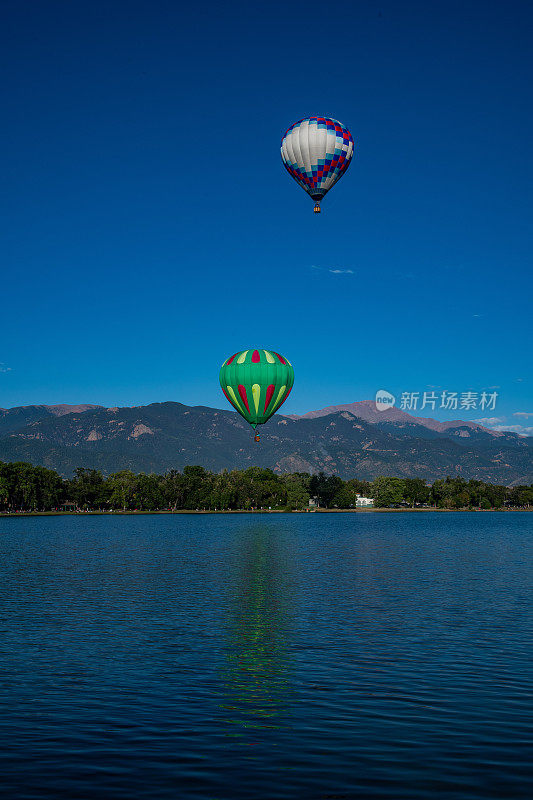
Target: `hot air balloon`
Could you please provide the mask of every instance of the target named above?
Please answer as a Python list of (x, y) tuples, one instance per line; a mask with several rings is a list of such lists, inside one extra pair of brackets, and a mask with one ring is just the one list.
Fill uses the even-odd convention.
[[(292, 388), (294, 380), (294, 372), (292, 366), (288, 360), (276, 352), (263, 349), (249, 349), (234, 354), (223, 363), (219, 377), (222, 390), (230, 403), (255, 430), (259, 424), (263, 424), (275, 413), (287, 398)], [(255, 441), (259, 441), (259, 436), (256, 431)]]
[(288, 172), (311, 197), (315, 201), (314, 212), (319, 213), (321, 199), (342, 176), (348, 168), (354, 152), (354, 141), (348, 129), (336, 120), (324, 117), (310, 117), (298, 121), (289, 128), (283, 137), (281, 144), (281, 154), (283, 162)]

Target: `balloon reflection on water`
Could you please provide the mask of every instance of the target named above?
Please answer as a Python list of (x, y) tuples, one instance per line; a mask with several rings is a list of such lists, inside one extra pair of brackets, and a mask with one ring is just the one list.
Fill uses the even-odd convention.
[[(225, 722), (243, 728), (270, 729), (288, 728), (286, 705), (288, 693), (287, 612), (287, 586), (283, 551), (275, 532), (258, 525), (247, 530), (240, 547), (236, 579), (232, 592), (226, 632), (226, 660), (224, 674), (224, 700), (221, 706), (228, 714)], [(232, 731), (228, 731), (227, 735), (239, 735)]]

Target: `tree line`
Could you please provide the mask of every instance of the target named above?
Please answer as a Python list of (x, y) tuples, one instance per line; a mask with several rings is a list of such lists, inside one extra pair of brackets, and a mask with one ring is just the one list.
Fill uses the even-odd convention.
[(63, 478), (56, 471), (22, 462), (0, 463), (0, 512), (111, 510), (124, 511), (189, 510), (306, 509), (312, 499), (319, 507), (347, 509), (356, 507), (357, 495), (374, 498), (374, 507), (383, 508), (399, 507), (480, 508), (528, 507), (533, 505), (533, 485), (508, 487), (455, 477), (437, 480), (431, 486), (421, 479), (378, 477), (372, 482), (355, 479), (345, 480), (335, 476), (315, 475), (300, 472), (279, 476), (271, 470), (254, 467), (248, 469), (212, 473), (200, 466), (186, 466), (182, 472), (171, 470), (163, 475), (135, 473), (126, 469), (106, 476), (96, 469), (78, 468), (72, 478)]

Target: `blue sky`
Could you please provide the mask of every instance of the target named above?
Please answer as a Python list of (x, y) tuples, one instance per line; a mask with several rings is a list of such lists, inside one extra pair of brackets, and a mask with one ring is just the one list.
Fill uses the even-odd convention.
[[(373, 398), (377, 389), (422, 392), (431, 387), (462, 392), (499, 387), (494, 424), (533, 426), (533, 418), (512, 416), (533, 412), (531, 379), (532, 131), (532, 7), (526, 2), (355, 2), (335, 9), (323, 2), (262, 3), (60, 2), (4, 2), (1, 34), (3, 187), (0, 214), (3, 265), (0, 352), (0, 406), (90, 402), (106, 405), (136, 405), (165, 400), (225, 407), (218, 385), (219, 364), (234, 351), (256, 345), (276, 349), (294, 363), (297, 382), (285, 410), (296, 413), (333, 404)], [(326, 198), (320, 218), (312, 213), (312, 202), (283, 169), (278, 150), (282, 133), (298, 118), (314, 114), (338, 117), (354, 135), (357, 152), (347, 173)], [(459, 415), (471, 419), (488, 415), (473, 411)], [(430, 415), (449, 419), (449, 411)]]

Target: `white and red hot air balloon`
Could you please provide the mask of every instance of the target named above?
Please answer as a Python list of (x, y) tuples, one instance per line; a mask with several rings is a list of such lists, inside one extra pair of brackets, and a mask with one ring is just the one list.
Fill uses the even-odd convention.
[(350, 132), (342, 123), (328, 117), (309, 117), (294, 123), (284, 135), (281, 144), (281, 154), (284, 165), (290, 174), (311, 197), (315, 202), (314, 213), (320, 213), (320, 201), (329, 190), (342, 176), (348, 168), (354, 153), (354, 142)]

